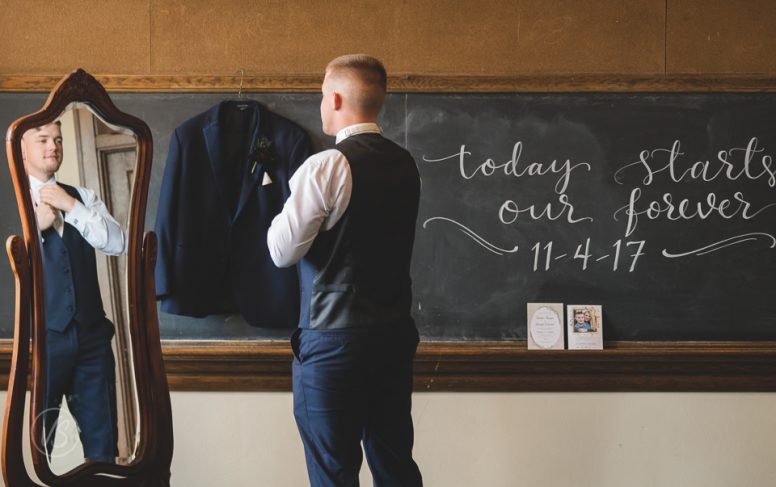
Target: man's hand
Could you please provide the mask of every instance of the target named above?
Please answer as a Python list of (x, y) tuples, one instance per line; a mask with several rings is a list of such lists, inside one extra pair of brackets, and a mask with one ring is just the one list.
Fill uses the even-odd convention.
[(41, 203), (35, 207), (35, 212), (38, 225), (40, 232), (44, 231), (51, 227), (55, 220), (56, 216), (55, 211), (59, 211), (53, 208), (48, 204)]
[(44, 203), (64, 212), (69, 212), (73, 207), (75, 205), (76, 199), (70, 196), (66, 191), (56, 184), (47, 184), (39, 189), (41, 203)]

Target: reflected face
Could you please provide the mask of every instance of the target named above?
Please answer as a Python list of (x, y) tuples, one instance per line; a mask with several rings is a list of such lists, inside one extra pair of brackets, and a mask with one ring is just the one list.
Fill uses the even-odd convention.
[(62, 163), (63, 151), (61, 130), (59, 124), (52, 123), (47, 125), (35, 128), (26, 132), (22, 138), (21, 145), (23, 160), (25, 168), (29, 174), (42, 181), (46, 181), (54, 175)]

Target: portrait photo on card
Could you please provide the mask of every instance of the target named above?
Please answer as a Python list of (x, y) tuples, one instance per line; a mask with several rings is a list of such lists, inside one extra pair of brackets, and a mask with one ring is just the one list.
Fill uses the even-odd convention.
[(573, 307), (570, 319), (573, 319), (572, 333), (586, 333), (597, 332), (600, 328), (600, 314), (593, 306), (585, 306), (583, 307)]
[(602, 329), (603, 325), (602, 314), (602, 307), (599, 305), (567, 305), (567, 328), (569, 349), (603, 349)]

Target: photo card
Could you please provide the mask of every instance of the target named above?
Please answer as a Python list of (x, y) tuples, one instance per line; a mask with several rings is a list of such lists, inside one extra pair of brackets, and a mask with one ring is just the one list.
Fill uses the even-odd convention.
[(567, 323), (568, 345), (568, 349), (603, 349), (603, 334), (602, 305), (567, 305)]

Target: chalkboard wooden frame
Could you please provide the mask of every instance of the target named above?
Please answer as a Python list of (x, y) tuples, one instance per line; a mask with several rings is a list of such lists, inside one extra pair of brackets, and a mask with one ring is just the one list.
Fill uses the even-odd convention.
[[(424, 342), (420, 345), (415, 363), (415, 392), (456, 391), (460, 392), (593, 391), (726, 391), (747, 392), (776, 390), (776, 342), (685, 342), (667, 344), (662, 342), (609, 342), (602, 351), (527, 351), (524, 342)], [(165, 362), (172, 390), (198, 391), (290, 391), (290, 369), (291, 355), (287, 342), (270, 342), (259, 346), (254, 342), (224, 342), (204, 345), (200, 342), (163, 342)]]
[[(416, 360), (415, 391), (776, 391), (776, 342), (606, 342), (602, 351), (527, 351), (524, 342), (422, 342)], [(716, 76), (694, 75), (639, 76), (621, 75), (566, 75), (509, 77), (413, 75), (392, 76), (389, 80), (389, 91), (412, 93), (486, 93), (657, 92), (724, 93), (776, 92), (776, 76), (728, 75)], [(290, 367), (291, 355), (287, 341), (263, 341), (214, 342), (165, 340), (161, 344), (171, 390), (224, 391), (290, 391)], [(105, 75), (96, 77), (111, 92), (221, 92), (234, 90), (242, 81), (236, 76)], [(321, 76), (285, 76), (247, 77), (242, 80), (244, 92), (318, 92)], [(47, 92), (59, 78), (51, 76), (0, 76), (0, 91), (27, 92)], [(6, 382), (11, 346), (8, 340), (0, 340), (0, 381)]]
[[(407, 93), (557, 93), (580, 92), (738, 92), (742, 93), (759, 92), (776, 92), (776, 77), (765, 75), (650, 75), (580, 74), (513, 76), (429, 75), (399, 74), (388, 77), (388, 92)], [(319, 92), (323, 73), (316, 75), (232, 76), (128, 75), (107, 74), (94, 76), (110, 92), (167, 92), (186, 93), (231, 92), (242, 86), (242, 92)], [(47, 92), (60, 80), (58, 76), (29, 75), (9, 76), (0, 76), (0, 92)]]
[[(697, 392), (776, 392), (776, 342), (607, 342), (603, 351), (527, 351), (524, 342), (512, 342), (424, 342), (419, 346), (415, 368), (415, 391), (420, 392), (454, 391), (459, 392), (618, 392), (626, 391)], [(233, 342), (171, 341), (162, 341), (163, 355), (170, 389), (176, 391), (241, 391), (283, 392), (291, 389), (290, 371), (291, 353), (287, 341), (261, 342), (243, 341)], [(0, 386), (6, 387), (11, 358), (11, 340), (3, 340), (0, 344)]]

